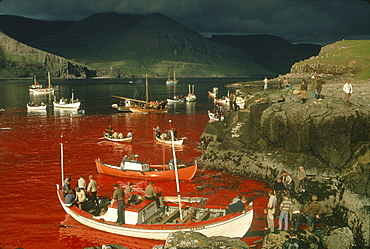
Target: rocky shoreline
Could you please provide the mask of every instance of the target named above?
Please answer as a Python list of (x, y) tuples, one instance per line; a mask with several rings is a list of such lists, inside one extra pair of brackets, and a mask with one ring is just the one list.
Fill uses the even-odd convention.
[[(307, 75), (285, 75), (292, 84), (291, 89), (277, 90), (277, 79), (270, 80), (270, 90), (263, 92), (256, 92), (262, 90), (263, 86), (262, 80), (258, 82), (238, 83), (227, 85), (231, 89), (239, 89), (242, 95), (248, 96), (247, 108), (243, 110), (225, 113), (225, 122), (216, 122), (208, 124), (201, 137), (202, 145), (204, 152), (199, 161), (199, 165), (204, 168), (225, 171), (248, 178), (264, 181), (271, 184), (281, 171), (285, 170), (292, 175), (298, 185), (297, 172), (299, 166), (304, 166), (309, 179), (306, 193), (300, 193), (293, 196), (300, 204), (301, 209), (309, 204), (311, 194), (317, 195), (324, 208), (325, 217), (322, 221), (325, 225), (349, 227), (352, 232), (355, 243), (358, 248), (370, 248), (370, 179), (370, 102), (368, 94), (370, 86), (370, 81), (359, 81), (351, 79), (354, 91), (349, 109), (344, 106), (342, 86), (348, 78), (321, 76), (326, 83), (323, 88), (323, 100), (308, 99), (307, 103), (301, 104), (299, 95), (293, 94), (294, 90), (299, 90), (299, 83), (303, 77), (308, 81), (311, 76)], [(307, 91), (307, 96), (311, 98), (311, 93)], [(339, 225), (338, 220), (343, 221)]]

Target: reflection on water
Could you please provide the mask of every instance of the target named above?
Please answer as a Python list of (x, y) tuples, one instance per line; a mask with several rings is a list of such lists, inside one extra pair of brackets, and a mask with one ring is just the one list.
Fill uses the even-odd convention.
[(45, 116), (47, 115), (47, 111), (45, 110), (27, 110), (27, 116)]

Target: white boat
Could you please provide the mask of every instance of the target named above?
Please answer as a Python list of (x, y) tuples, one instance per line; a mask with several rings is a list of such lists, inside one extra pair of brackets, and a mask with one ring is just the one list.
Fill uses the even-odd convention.
[(187, 102), (192, 102), (196, 101), (197, 97), (196, 97), (194, 89), (194, 85), (188, 85), (189, 91), (189, 92), (185, 99), (186, 99)]
[[(162, 139), (162, 138), (155, 135), (155, 138), (157, 142), (163, 143), (169, 145), (173, 144), (172, 143), (171, 139)], [(185, 137), (181, 138), (175, 138), (173, 142), (175, 144), (173, 145), (177, 145), (179, 146), (183, 145), (184, 139), (188, 139)]]
[(173, 84), (173, 89), (174, 87), (173, 94), (174, 94), (173, 98), (169, 99), (167, 99), (167, 102), (170, 103), (183, 103), (185, 100), (185, 98), (181, 96), (176, 95), (176, 85), (178, 84)]
[(47, 105), (43, 103), (39, 104), (41, 105), (36, 105), (32, 103), (27, 103), (27, 110), (29, 111), (33, 111), (46, 110)]
[(70, 116), (73, 118), (77, 117), (81, 117), (85, 115), (85, 110), (74, 110), (70, 112)]
[(34, 78), (34, 84), (29, 87), (29, 92), (32, 93), (36, 94), (39, 93), (54, 93), (54, 87), (51, 86), (50, 73), (49, 71), (48, 74), (48, 87), (44, 87), (36, 81), (36, 75)]
[(209, 110), (208, 109), (208, 114), (210, 121), (224, 121), (224, 117), (223, 115), (219, 115), (214, 113)]
[(118, 138), (118, 135), (117, 137), (109, 136), (109, 134), (105, 132), (103, 132), (104, 138), (107, 140), (114, 142), (127, 143), (131, 143), (133, 138), (132, 139), (132, 135), (131, 137), (126, 137)]
[[(196, 231), (209, 237), (214, 236), (224, 236), (234, 238), (241, 238), (248, 232), (253, 220), (253, 214), (252, 203), (250, 203), (245, 212), (238, 212), (227, 214), (225, 206), (207, 205), (207, 199), (202, 197), (194, 196), (180, 196), (180, 186), (176, 173), (176, 180), (177, 196), (160, 197), (161, 207), (157, 207), (155, 200), (146, 200), (141, 192), (132, 192), (124, 197), (128, 205), (124, 209), (125, 224), (117, 224), (117, 202), (115, 201), (112, 206), (110, 198), (99, 198), (99, 208), (87, 212), (78, 208), (77, 206), (64, 203), (64, 198), (58, 183), (56, 192), (60, 203), (65, 212), (82, 224), (92, 228), (110, 233), (139, 238), (161, 240), (166, 240), (169, 234), (178, 231)], [(175, 172), (177, 172), (177, 168), (174, 145), (172, 148), (174, 161)], [(134, 194), (141, 197), (134, 202), (129, 201)], [(62, 159), (63, 157), (63, 143), (61, 143)], [(62, 162), (62, 181), (63, 182), (64, 176)]]
[(63, 98), (60, 99), (59, 102), (55, 101), (53, 102), (54, 108), (59, 108), (74, 109), (78, 109), (80, 106), (81, 102), (77, 100), (74, 100), (74, 94), (72, 90), (72, 97), (70, 101), (68, 103), (68, 100)]
[(176, 74), (174, 70), (174, 77), (175, 78), (171, 79), (171, 75), (169, 73), (169, 76), (166, 82), (166, 84), (174, 84), (178, 83), (179, 80), (176, 80)]
[(209, 96), (215, 98), (217, 97), (218, 88), (217, 87), (213, 87), (212, 91), (208, 91)]

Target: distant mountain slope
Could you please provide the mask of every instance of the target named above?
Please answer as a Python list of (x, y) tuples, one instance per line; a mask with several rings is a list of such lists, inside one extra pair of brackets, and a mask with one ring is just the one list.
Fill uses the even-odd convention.
[(58, 32), (64, 29), (75, 22), (71, 21), (53, 21), (37, 20), (23, 17), (8, 15), (0, 15), (0, 31), (2, 31), (9, 36), (21, 42), (25, 43), (41, 39)]
[(253, 56), (253, 57), (258, 63), (274, 72), (282, 74), (289, 72), (291, 67), (294, 63), (304, 59), (306, 59), (316, 55), (320, 52), (321, 46), (312, 44), (300, 44), (294, 45), (284, 39), (283, 38), (271, 35), (213, 35), (210, 39), (214, 41), (243, 49)]
[(272, 75), (273, 73), (257, 64), (245, 50), (213, 42), (179, 23), (161, 14), (156, 13), (145, 16), (141, 15), (131, 15), (112, 13), (100, 13), (89, 17), (73, 24), (60, 32), (30, 44), (35, 47), (74, 60), (83, 62), (99, 70), (99, 75), (110, 75), (109, 68), (120, 68), (119, 74), (132, 75), (150, 73), (163, 76), (167, 75), (169, 71), (175, 70), (180, 76), (241, 76)]
[(292, 66), (291, 73), (298, 74), (315, 74), (313, 75), (324, 74), (338, 76), (346, 76), (353, 77), (357, 79), (370, 79), (370, 40), (344, 40), (326, 46), (321, 49), (319, 55), (297, 63)]
[(95, 76), (95, 72), (89, 69), (84, 65), (70, 61), (66, 59), (31, 47), (17, 41), (1, 32), (0, 33), (0, 78), (13, 78), (32, 77), (35, 75), (39, 78), (46, 77), (48, 70), (53, 77), (71, 78), (80, 77), (84, 78), (87, 77)]

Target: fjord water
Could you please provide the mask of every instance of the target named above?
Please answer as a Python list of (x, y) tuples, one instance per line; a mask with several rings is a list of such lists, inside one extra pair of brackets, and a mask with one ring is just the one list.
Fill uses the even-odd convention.
[[(135, 190), (145, 189), (149, 181), (118, 178), (97, 174), (94, 160), (98, 158), (107, 163), (118, 164), (124, 153), (137, 154), (140, 162), (159, 163), (172, 159), (170, 147), (157, 144), (153, 137), (153, 127), (158, 125), (164, 130), (169, 129), (169, 119), (178, 132), (178, 137), (187, 137), (184, 146), (176, 149), (177, 158), (188, 163), (203, 153), (199, 147), (200, 136), (208, 122), (207, 110), (213, 109), (213, 102), (208, 97), (208, 91), (217, 86), (221, 95), (226, 95), (225, 84), (248, 79), (214, 79), (180, 79), (176, 89), (177, 94), (186, 95), (188, 91), (187, 84), (194, 84), (198, 100), (194, 103), (170, 105), (168, 114), (153, 114), (118, 113), (111, 105), (120, 101), (110, 95), (132, 97), (143, 89), (144, 79), (134, 79), (132, 84), (126, 79), (72, 80), (53, 80), (52, 85), (60, 85), (54, 94), (58, 100), (61, 97), (70, 98), (73, 88), (74, 96), (81, 101), (81, 109), (86, 110), (86, 116), (79, 118), (70, 118), (67, 112), (57, 112), (52, 109), (53, 94), (30, 95), (27, 90), (31, 80), (0, 81), (0, 107), (6, 110), (0, 116), (0, 171), (1, 179), (0, 188), (2, 195), (0, 203), (2, 214), (0, 220), (0, 248), (4, 249), (21, 247), (26, 248), (81, 248), (106, 244), (120, 244), (130, 248), (148, 248), (165, 242), (126, 237), (106, 233), (83, 226), (65, 214), (57, 199), (55, 188), (57, 184), (61, 184), (61, 135), (63, 136), (64, 154), (64, 174), (72, 174), (72, 186), (74, 186), (79, 176), (83, 175), (87, 179), (89, 175), (94, 175), (98, 183), (100, 195), (111, 196), (113, 191), (112, 184), (119, 183), (124, 189), (130, 181), (135, 183)], [(243, 240), (250, 244), (260, 239), (261, 234), (257, 233), (264, 228), (262, 208), (267, 202), (265, 183), (239, 177), (224, 173), (199, 169), (193, 181), (181, 182), (181, 194), (207, 197), (209, 204), (226, 205), (239, 193), (254, 199), (255, 217), (252, 228)], [(125, 132), (133, 130), (133, 144), (118, 144), (101, 139), (103, 130), (108, 124), (112, 124), (115, 130)], [(164, 79), (149, 79), (151, 99), (164, 99), (173, 95), (173, 86), (167, 86)], [(155, 181), (156, 189), (166, 195), (176, 195), (176, 187), (174, 182), (164, 181)], [(26, 104), (29, 100), (37, 103), (42, 101), (49, 105), (46, 112), (27, 112)], [(69, 227), (59, 227), (64, 224)]]

